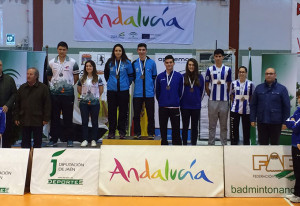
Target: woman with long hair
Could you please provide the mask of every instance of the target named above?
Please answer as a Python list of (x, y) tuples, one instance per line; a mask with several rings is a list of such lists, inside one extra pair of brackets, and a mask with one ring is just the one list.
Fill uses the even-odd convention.
[[(120, 139), (124, 139), (126, 134), (126, 123), (128, 114), (129, 94), (129, 88), (133, 80), (134, 75), (131, 63), (126, 54), (125, 50), (121, 44), (116, 44), (113, 48), (112, 52), (111, 57), (107, 62), (105, 66), (104, 75), (107, 82), (107, 90), (108, 112), (109, 130), (108, 139), (115, 139), (115, 132), (116, 128), (118, 128)], [(119, 107), (119, 112), (118, 125), (117, 122), (117, 110)]]
[(98, 139), (98, 118), (100, 107), (99, 101), (101, 96), (103, 92), (103, 84), (101, 78), (98, 78), (95, 61), (89, 60), (85, 62), (83, 74), (82, 78), (78, 81), (77, 92), (81, 95), (80, 100), (79, 107), (81, 112), (82, 124), (82, 128), (83, 142), (81, 143), (81, 147), (87, 147), (89, 139), (88, 138), (88, 128), (89, 116), (91, 116), (92, 127), (91, 144), (92, 147), (97, 147), (96, 143)]
[(253, 93), (255, 88), (253, 82), (247, 79), (247, 68), (244, 66), (240, 66), (238, 72), (238, 79), (231, 83), (230, 92), (230, 97), (232, 104), (231, 103), (230, 120), (230, 135), (231, 145), (238, 145), (239, 141), (239, 128), (240, 118), (242, 118), (243, 136), (243, 145), (250, 145), (250, 108), (249, 104)]
[(201, 101), (203, 96), (204, 86), (204, 80), (202, 75), (198, 71), (198, 63), (194, 58), (190, 58), (187, 62), (186, 65), (184, 77), (184, 90), (183, 95), (180, 101), (180, 107), (182, 118), (182, 126), (183, 124), (182, 135), (183, 145), (187, 145), (188, 131), (190, 119), (191, 119), (191, 145), (197, 145), (198, 130), (198, 126), (200, 118)]

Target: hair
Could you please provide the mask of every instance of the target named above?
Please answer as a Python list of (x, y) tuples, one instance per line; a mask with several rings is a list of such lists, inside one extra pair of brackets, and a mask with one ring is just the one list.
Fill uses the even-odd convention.
[(300, 91), (299, 89), (296, 93), (296, 97), (299, 98), (300, 96)]
[(58, 47), (61, 47), (59, 46), (64, 47), (68, 50), (68, 44), (66, 42), (62, 41), (58, 43), (57, 48), (58, 50)]
[(137, 47), (137, 48), (141, 47), (145, 47), (146, 51), (147, 49), (147, 45), (144, 43), (139, 43)]
[(167, 55), (165, 58), (165, 60), (170, 59), (174, 60), (172, 61), (175, 62), (175, 60), (173, 56), (171, 55)]
[[(190, 60), (189, 58), (186, 64), (185, 71), (186, 72), (184, 78), (184, 85), (189, 86), (190, 86), (189, 77), (191, 81), (194, 81), (194, 85), (196, 86), (200, 86), (200, 84), (198, 76), (199, 75), (198, 68), (198, 63), (194, 58), (190, 58)], [(192, 72), (190, 72), (189, 68), (188, 70), (188, 66), (189, 62), (192, 62), (194, 65), (194, 71)]]
[(111, 56), (110, 60), (111, 58), (112, 65), (116, 65), (115, 64), (116, 57), (114, 53), (116, 47), (120, 47), (122, 51), (121, 60), (123, 62), (127, 62), (125, 61), (129, 60), (125, 52), (125, 51), (124, 47), (120, 44), (116, 44), (113, 48)]
[(240, 66), (238, 70), (239, 72), (241, 68), (242, 70), (242, 68), (245, 69), (245, 70), (247, 74), (247, 68), (244, 66)]
[(225, 54), (223, 50), (221, 49), (216, 49), (214, 52), (214, 56), (220, 54), (223, 56), (225, 56)]
[(37, 78), (38, 81), (39, 77), (39, 70), (38, 69), (34, 67), (29, 67), (31, 68), (27, 68), (29, 69), (27, 70), (32, 69), (34, 70), (34, 73)]
[(91, 64), (93, 68), (92, 75), (93, 76), (92, 83), (97, 83), (98, 81), (98, 77), (97, 73), (96, 66), (95, 62), (93, 60), (90, 60), (86, 61), (84, 66), (83, 75), (81, 78), (80, 82), (83, 84), (86, 80), (88, 75), (88, 71), (87, 73), (86, 68), (87, 63), (90, 63)]

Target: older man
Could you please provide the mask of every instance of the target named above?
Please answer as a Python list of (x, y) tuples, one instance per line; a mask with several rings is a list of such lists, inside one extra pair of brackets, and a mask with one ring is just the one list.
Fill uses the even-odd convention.
[(17, 90), (15, 82), (13, 78), (3, 73), (3, 64), (1, 60), (0, 61), (0, 107), (2, 107), (2, 111), (6, 114), (6, 129), (4, 133), (2, 135), (2, 147), (5, 148), (10, 148), (13, 141), (9, 139), (9, 134), (11, 133), (13, 124), (12, 115), (12, 110), (13, 104), (15, 100), (15, 97)]
[(286, 87), (278, 83), (276, 77), (276, 72), (274, 68), (268, 68), (265, 72), (265, 82), (257, 86), (252, 97), (250, 105), (250, 116), (251, 126), (255, 127), (257, 121), (258, 136), (258, 140), (260, 145), (279, 145), (279, 139), (282, 129), (286, 129), (286, 126), (284, 124), (285, 120), (290, 116), (290, 101), (288, 93)]
[(49, 122), (51, 113), (50, 96), (48, 87), (42, 83), (38, 81), (39, 75), (39, 71), (35, 68), (29, 68), (27, 71), (27, 82), (21, 85), (17, 93), (15, 109), (15, 125), (22, 125), (22, 139), (21, 148), (31, 148), (31, 134), (33, 134), (34, 143), (33, 148), (40, 148), (42, 143), (42, 136), (43, 126)]

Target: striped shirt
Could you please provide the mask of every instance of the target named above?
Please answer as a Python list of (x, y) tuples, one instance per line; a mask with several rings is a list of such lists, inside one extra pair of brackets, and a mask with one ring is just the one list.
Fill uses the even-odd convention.
[(233, 101), (231, 107), (231, 111), (236, 113), (243, 114), (250, 114), (250, 108), (249, 104), (250, 102), (250, 98), (252, 95), (254, 91), (255, 87), (253, 83), (249, 80), (246, 79), (246, 81), (242, 83), (241, 84), (240, 80), (236, 80), (231, 83), (230, 94), (231, 95), (233, 95)]
[(208, 99), (215, 101), (228, 101), (229, 97), (227, 90), (227, 85), (228, 81), (230, 84), (231, 80), (231, 70), (229, 67), (222, 65), (222, 67), (220, 68), (218, 68), (214, 65), (207, 69), (205, 80), (206, 82), (210, 82), (211, 90), (210, 98)]

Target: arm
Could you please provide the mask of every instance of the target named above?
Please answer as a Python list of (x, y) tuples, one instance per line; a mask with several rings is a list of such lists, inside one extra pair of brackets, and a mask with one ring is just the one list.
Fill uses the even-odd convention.
[(155, 85), (155, 81), (157, 76), (157, 69), (155, 61), (153, 64), (152, 73), (153, 84)]
[(128, 62), (127, 73), (129, 80), (130, 86), (131, 84), (134, 79), (134, 73), (132, 65), (130, 62)]
[(74, 81), (74, 85), (78, 82), (79, 78), (79, 74), (75, 74), (73, 75)]
[(184, 89), (183, 84), (184, 80), (182, 75), (179, 73), (180, 75), (180, 80), (179, 85), (178, 92), (180, 99), (183, 95), (183, 91)]
[(51, 102), (50, 93), (48, 87), (45, 87), (44, 95), (43, 100), (44, 98), (43, 113), (44, 114), (43, 121), (43, 125), (48, 124), (49, 120), (50, 122), (51, 114)]
[(110, 69), (109, 65), (110, 63), (110, 59), (106, 62), (104, 72), (104, 76), (107, 83), (109, 78), (110, 73)]
[(133, 73), (133, 81), (137, 80), (136, 79), (136, 72), (134, 64), (135, 64), (136, 60), (132, 63)]
[(3, 107), (3, 110), (5, 113), (9, 111), (8, 110), (12, 109), (12, 107), (14, 103), (16, 97), (17, 91), (16, 85), (14, 79), (11, 78), (10, 84), (10, 88), (11, 94), (8, 100)]
[(205, 82), (205, 90), (208, 96), (210, 97), (210, 91), (209, 86), (209, 82)]
[(290, 101), (287, 89), (284, 86), (284, 90), (283, 88), (281, 99), (282, 99), (282, 115), (283, 113), (282, 121), (283, 125), (285, 121), (290, 115)]
[(160, 80), (159, 75), (156, 79), (155, 89), (157, 102), (159, 99), (161, 88), (161, 86), (159, 80), (160, 82), (159, 78)]
[(17, 92), (16, 97), (14, 111), (14, 115), (15, 123), (18, 127), (20, 124), (19, 118), (20, 106), (20, 87), (19, 90)]
[(49, 82), (51, 81), (53, 74), (52, 69), (48, 63), (47, 70), (47, 78)]
[(208, 96), (210, 97), (210, 92), (211, 92), (209, 88), (209, 84), (211, 81), (211, 77), (209, 67), (206, 72), (205, 79), (205, 90)]
[(228, 73), (226, 80), (227, 84), (227, 91), (229, 94), (230, 85), (232, 81), (232, 75), (231, 68), (229, 68)]
[(80, 72), (78, 64), (75, 62), (75, 64), (73, 66), (73, 72), (74, 86), (76, 84), (79, 78), (79, 74)]
[(251, 126), (254, 126), (252, 127), (256, 126), (256, 121), (257, 107), (257, 103), (258, 101), (256, 91), (255, 89), (251, 99), (250, 104), (250, 116)]
[(102, 85), (100, 86), (99, 87), (99, 96), (100, 98), (103, 93), (103, 85)]
[(1, 139), (3, 132), (4, 134), (5, 128), (5, 114), (6, 113), (2, 112), (0, 114), (0, 139)]
[(205, 87), (204, 83), (204, 79), (201, 73), (200, 75), (199, 73), (199, 77), (200, 89), (201, 101), (203, 99), (204, 95), (204, 87)]

